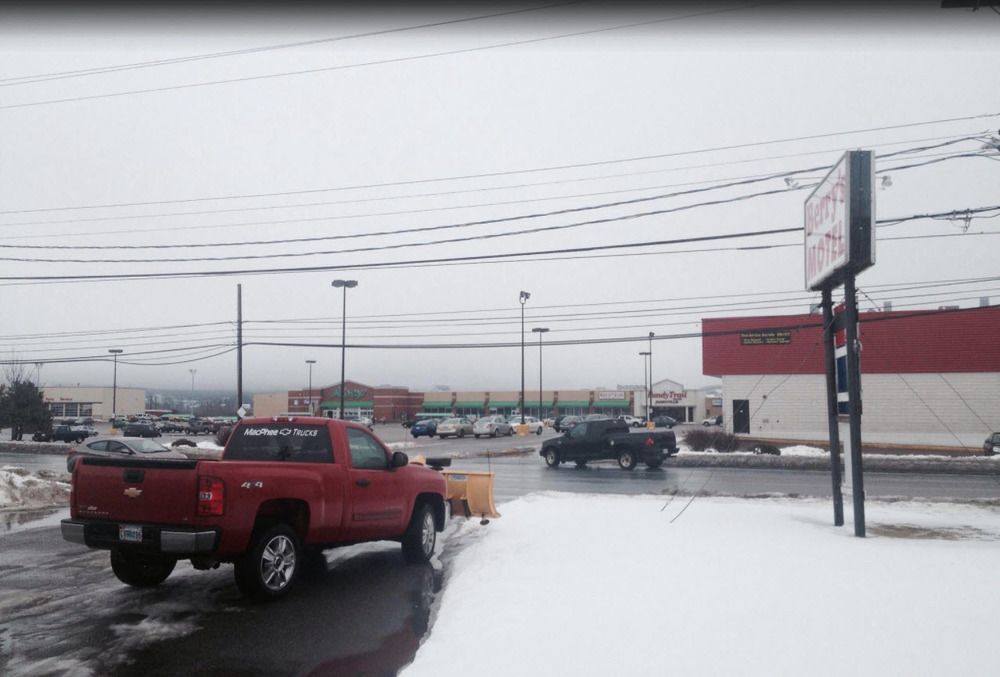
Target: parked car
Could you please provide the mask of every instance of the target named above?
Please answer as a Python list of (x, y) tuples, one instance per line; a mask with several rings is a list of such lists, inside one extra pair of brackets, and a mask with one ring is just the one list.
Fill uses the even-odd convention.
[(372, 419), (364, 416), (350, 415), (345, 415), (344, 420), (346, 420), (358, 423), (368, 428), (369, 430), (373, 430), (373, 424)]
[(622, 421), (631, 427), (643, 427), (645, 424), (645, 419), (630, 415), (623, 415), (618, 417), (618, 420)]
[(721, 425), (722, 423), (722, 417), (720, 414), (719, 416), (706, 418), (702, 421), (702, 425), (708, 427), (706, 426)]
[(449, 436), (455, 436), (461, 438), (468, 434), (473, 435), (473, 423), (466, 418), (447, 418), (438, 423), (436, 430), (436, 434), (442, 439)]
[(562, 417), (558, 422), (557, 432), (566, 432), (572, 429), (576, 425), (582, 421), (582, 417), (570, 415)]
[(175, 450), (170, 449), (159, 443), (149, 439), (132, 437), (101, 437), (70, 449), (67, 456), (67, 470), (72, 473), (77, 459), (81, 456), (99, 456), (117, 458), (133, 457), (151, 460), (187, 460), (186, 456)]
[(1000, 452), (1000, 432), (994, 432), (991, 436), (986, 439), (983, 448), (985, 456), (991, 456)]
[(508, 436), (513, 435), (513, 427), (501, 416), (497, 415), (481, 417), (473, 424), (473, 433), (476, 438), (483, 436), (497, 437), (501, 435)]
[(176, 421), (165, 420), (155, 423), (161, 433), (172, 433), (183, 432), (185, 431), (185, 427)]
[(138, 422), (126, 424), (123, 433), (125, 437), (150, 438), (161, 437), (161, 432), (157, 427), (151, 423), (143, 423)]
[(653, 420), (655, 427), (661, 427), (672, 428), (677, 424), (677, 420), (669, 416), (663, 415), (658, 416), (654, 416)]
[[(543, 424), (537, 418), (530, 416), (525, 416), (524, 423), (528, 428), (528, 433), (540, 435), (542, 434)], [(512, 416), (509, 420), (509, 424), (513, 426), (516, 431), (516, 426), (521, 425), (521, 420), (520, 416), (514, 417)]]
[(590, 414), (585, 416), (583, 420), (586, 421), (611, 420), (611, 417), (605, 414)]
[(185, 432), (192, 435), (203, 434), (209, 434), (213, 432), (213, 427), (211, 423), (203, 419), (191, 418), (185, 424)]
[(435, 435), (438, 421), (432, 419), (418, 420), (410, 426), (410, 433), (413, 438), (417, 438), (424, 435), (431, 437)]

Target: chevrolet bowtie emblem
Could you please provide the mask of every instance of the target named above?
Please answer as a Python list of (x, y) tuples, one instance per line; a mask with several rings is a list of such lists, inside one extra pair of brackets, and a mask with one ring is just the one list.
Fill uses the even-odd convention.
[(130, 498), (135, 498), (141, 495), (142, 491), (143, 490), (131, 487), (124, 490), (124, 495)]

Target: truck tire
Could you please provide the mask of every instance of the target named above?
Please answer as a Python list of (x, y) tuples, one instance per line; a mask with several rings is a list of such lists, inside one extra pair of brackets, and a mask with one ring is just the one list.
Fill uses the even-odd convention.
[(264, 600), (275, 599), (287, 593), (295, 582), (299, 573), (302, 556), (302, 547), (294, 530), (288, 524), (276, 524), (255, 534), (251, 541), (250, 549), (236, 561), (234, 574), (237, 586), (244, 595), (256, 600)]
[(156, 586), (163, 582), (172, 572), (176, 564), (176, 560), (162, 555), (130, 552), (114, 548), (110, 552), (110, 561), (114, 573), (120, 581), (130, 586), (143, 588)]
[(576, 468), (581, 469), (585, 468), (588, 462), (584, 459), (579, 459), (581, 460), (576, 460), (575, 463)]
[(429, 505), (423, 503), (416, 507), (401, 542), (404, 559), (411, 563), (427, 563), (433, 555), (436, 542), (436, 527), (433, 512)]
[(652, 458), (651, 458), (646, 461), (646, 466), (651, 469), (656, 469), (661, 467), (663, 463), (663, 456), (657, 456)]
[(558, 453), (556, 449), (552, 447), (546, 450), (544, 458), (547, 466), (551, 468), (558, 468), (560, 461)]
[(633, 470), (637, 464), (637, 460), (634, 451), (626, 449), (619, 452), (617, 460), (620, 467), (625, 470)]

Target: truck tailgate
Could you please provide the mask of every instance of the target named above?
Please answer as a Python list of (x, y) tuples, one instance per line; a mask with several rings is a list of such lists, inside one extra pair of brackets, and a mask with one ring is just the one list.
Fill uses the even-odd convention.
[(196, 514), (197, 504), (198, 460), (184, 460), (160, 461), (91, 457), (81, 457), (74, 471), (71, 514), (75, 518), (103, 519), (124, 522), (172, 524), (178, 525), (192, 523)]

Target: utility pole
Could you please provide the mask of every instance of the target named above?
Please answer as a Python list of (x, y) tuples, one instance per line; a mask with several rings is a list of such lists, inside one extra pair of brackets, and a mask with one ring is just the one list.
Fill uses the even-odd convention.
[(525, 362), (524, 357), (525, 353), (524, 330), (524, 306), (526, 302), (530, 297), (530, 293), (525, 291), (520, 291), (519, 300), (521, 307), (521, 384), (520, 395), (521, 425), (525, 426)]
[(649, 339), (649, 393), (648, 393), (650, 405), (650, 420), (652, 420), (653, 383), (652, 360), (652, 340), (654, 336), (654, 332), (650, 331), (648, 335)]
[(112, 420), (116, 420), (116, 402), (117, 380), (117, 355), (122, 353), (124, 349), (110, 349), (107, 351), (113, 355), (114, 362), (113, 381), (113, 407)]
[(544, 419), (544, 414), (542, 410), (543, 404), (542, 368), (542, 336), (550, 330), (544, 327), (537, 327), (532, 329), (532, 332), (538, 333), (539, 337), (539, 420)]

